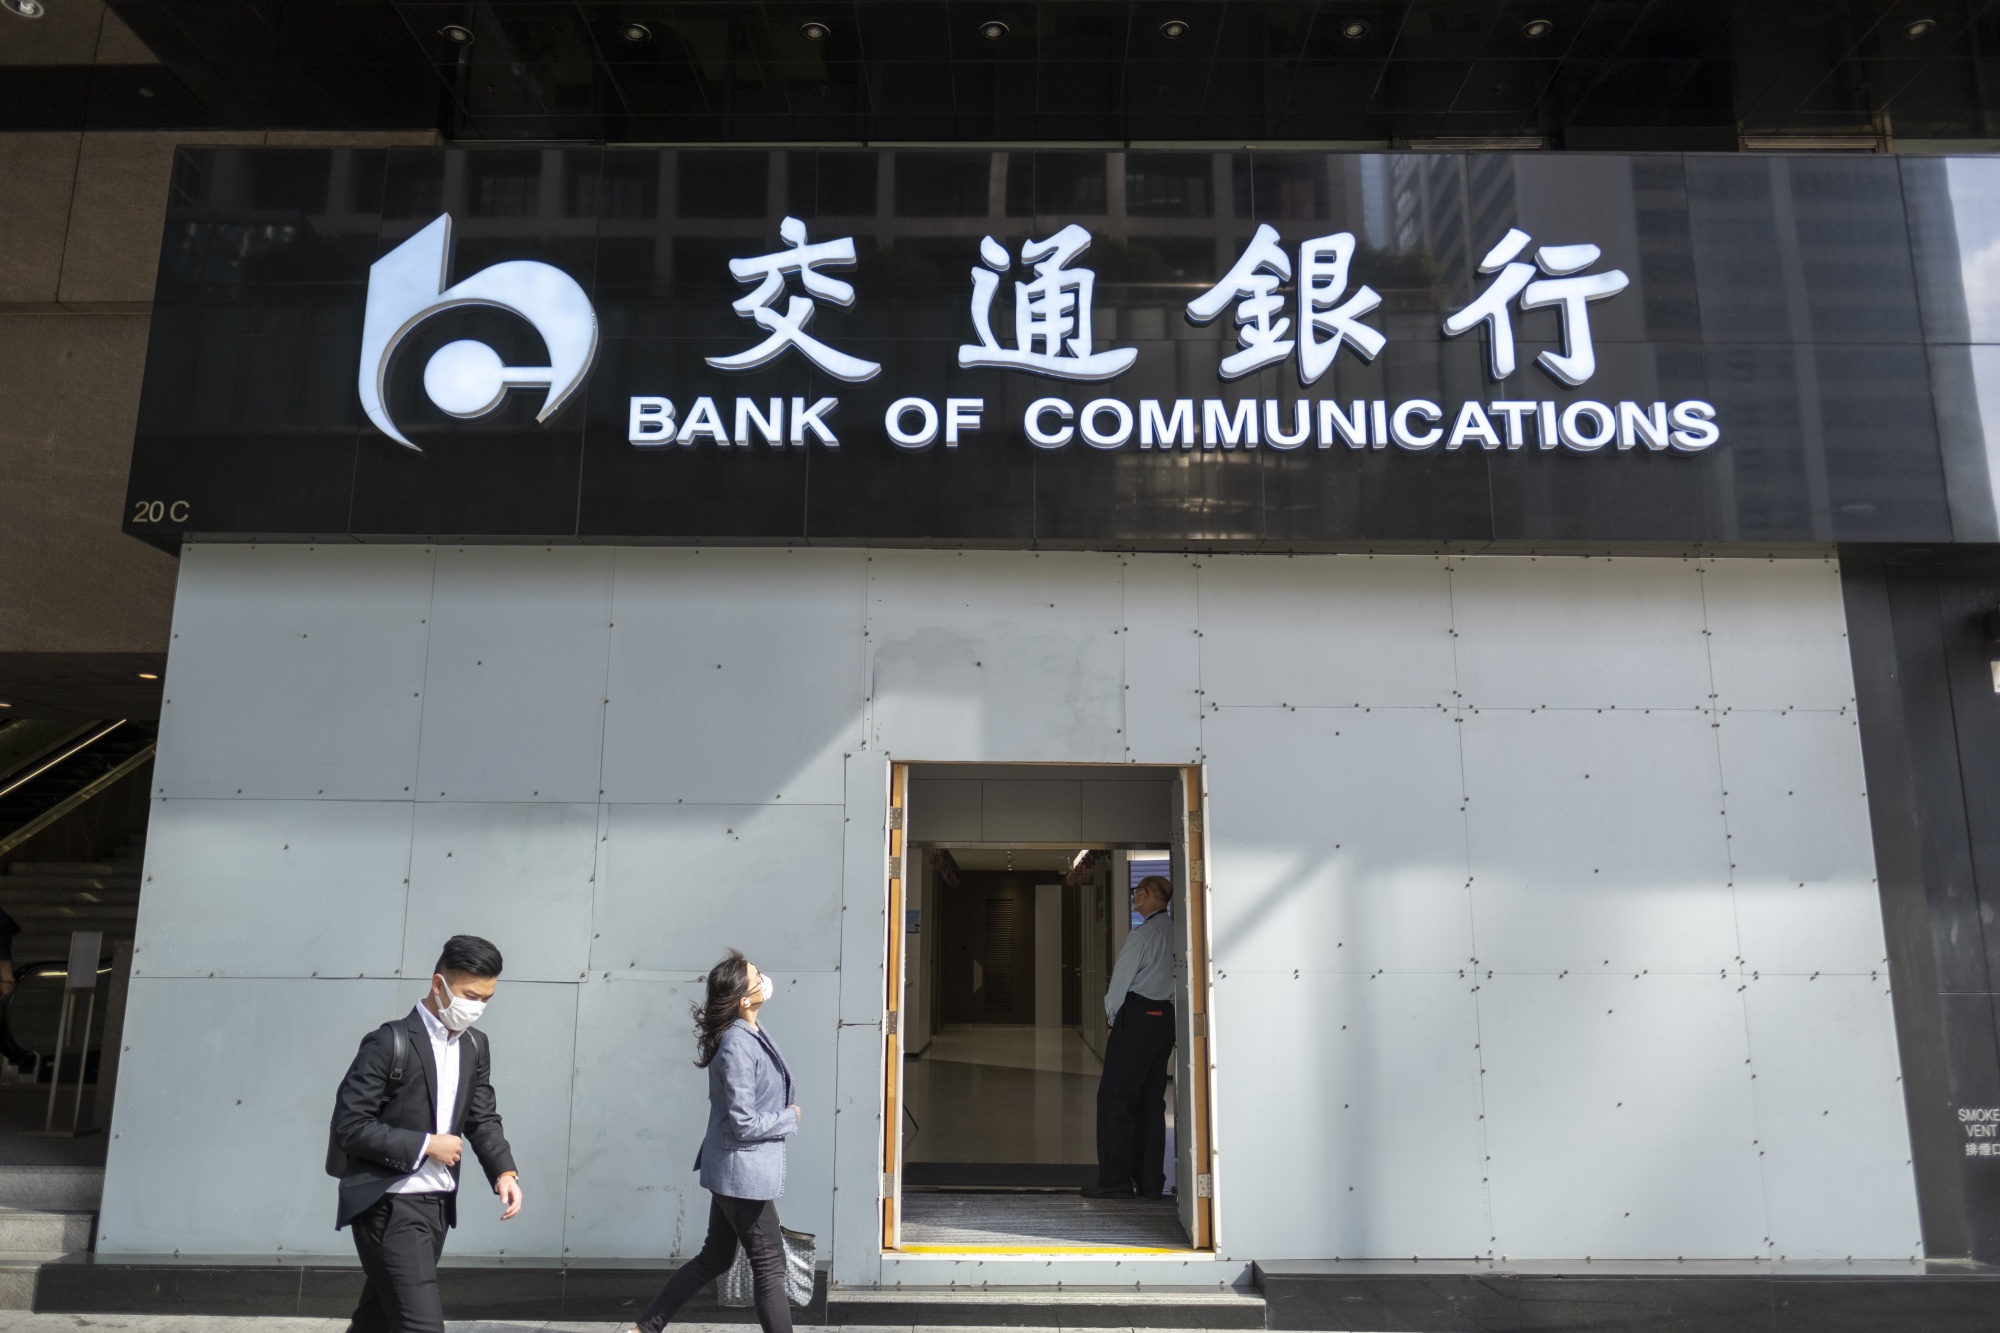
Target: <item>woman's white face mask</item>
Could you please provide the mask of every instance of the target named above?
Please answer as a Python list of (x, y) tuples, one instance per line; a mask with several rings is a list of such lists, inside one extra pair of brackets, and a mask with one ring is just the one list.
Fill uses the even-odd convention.
[(774, 985), (768, 974), (761, 974), (759, 985), (761, 1002), (766, 1003), (772, 998), (774, 991)]

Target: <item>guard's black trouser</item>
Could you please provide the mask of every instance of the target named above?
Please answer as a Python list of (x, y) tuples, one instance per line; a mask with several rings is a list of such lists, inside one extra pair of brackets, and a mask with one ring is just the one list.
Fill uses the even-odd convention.
[(1159, 1001), (1128, 992), (1109, 1034), (1097, 1099), (1097, 1141), (1099, 1186), (1109, 1188), (1133, 1185), (1141, 1197), (1158, 1198), (1164, 1190), (1165, 1120), (1164, 1100), (1170, 1059), (1176, 1039), (1173, 1002)]
[(352, 1219), (351, 1230), (365, 1280), (360, 1300), (352, 1315), (348, 1333), (443, 1333), (444, 1323), (437, 1281), (437, 1265), (447, 1237), (447, 1195), (440, 1193), (389, 1193)]
[(748, 1252), (753, 1280), (755, 1307), (764, 1333), (791, 1333), (793, 1323), (785, 1291), (785, 1260), (776, 1200), (750, 1200), (712, 1194), (707, 1236), (701, 1251), (676, 1271), (636, 1323), (641, 1333), (658, 1333), (698, 1290), (727, 1271), (735, 1260), (739, 1242)]

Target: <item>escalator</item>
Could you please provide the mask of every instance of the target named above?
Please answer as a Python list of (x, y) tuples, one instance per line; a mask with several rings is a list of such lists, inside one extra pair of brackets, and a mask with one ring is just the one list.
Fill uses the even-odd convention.
[(18, 847), (151, 759), (156, 743), (157, 723), (123, 720), (72, 723), (20, 718), (0, 726), (0, 859)]
[[(140, 778), (155, 749), (157, 723), (139, 721), (15, 719), (0, 725), (0, 888), (0, 906), (22, 927), (12, 949), (18, 986), (11, 1000), (0, 1003), (0, 1058), (46, 1077), (53, 1048), (72, 931), (96, 931), (102, 935), (99, 975), (107, 974), (115, 940), (132, 938), (136, 921), (144, 837), (143, 813), (129, 829), (115, 819), (86, 818), (84, 830), (71, 835), (56, 827), (81, 810), (101, 811), (103, 797), (129, 778)], [(93, 1073), (102, 1032), (93, 1032), (84, 1073)], [(64, 1081), (73, 1083), (78, 1073), (74, 1053), (64, 1059)], [(29, 847), (29, 841), (46, 832), (50, 837)]]

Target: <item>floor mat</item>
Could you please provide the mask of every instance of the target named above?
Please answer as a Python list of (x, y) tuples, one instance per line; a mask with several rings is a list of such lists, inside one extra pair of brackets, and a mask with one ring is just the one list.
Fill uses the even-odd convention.
[(1139, 1249), (1185, 1249), (1189, 1247), (1174, 1200), (1093, 1200), (1070, 1194), (1039, 1194), (913, 1193), (904, 1196), (901, 1239), (904, 1246), (963, 1248), (1124, 1247)]

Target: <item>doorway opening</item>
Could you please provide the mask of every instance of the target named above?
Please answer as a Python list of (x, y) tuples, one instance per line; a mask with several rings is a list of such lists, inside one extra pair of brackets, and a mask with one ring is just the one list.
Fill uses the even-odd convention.
[[(898, 764), (892, 770), (889, 1058), (885, 1083), (884, 1248), (905, 1253), (1170, 1253), (1211, 1248), (1209, 977), (1200, 772), (1197, 768), (1077, 765), (966, 765)], [(1158, 1166), (1166, 1191), (1155, 1197), (1088, 1198), (1098, 1179), (1098, 1091), (1109, 1039), (1104, 1000), (1120, 950), (1135, 923), (1131, 890), (1150, 874), (1170, 882), (1174, 1036), (1162, 1104), (1167, 1133)]]

